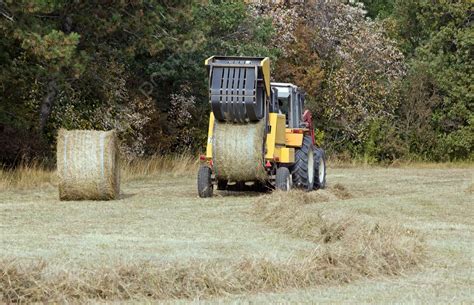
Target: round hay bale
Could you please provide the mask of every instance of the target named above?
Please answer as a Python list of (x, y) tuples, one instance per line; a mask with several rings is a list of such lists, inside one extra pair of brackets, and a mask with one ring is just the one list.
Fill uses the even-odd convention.
[(262, 181), (268, 178), (264, 166), (264, 142), (266, 139), (265, 119), (256, 123), (239, 124), (219, 122), (215, 122), (213, 134), (213, 168), (217, 178), (232, 181)]
[(119, 198), (120, 188), (120, 171), (118, 142), (115, 131), (69, 130), (60, 129), (57, 141), (57, 167), (59, 179), (59, 194), (60, 200), (110, 200)]

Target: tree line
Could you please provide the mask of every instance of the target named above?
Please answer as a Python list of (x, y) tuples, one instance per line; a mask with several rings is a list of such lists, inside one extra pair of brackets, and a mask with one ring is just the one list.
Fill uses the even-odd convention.
[(151, 155), (200, 150), (204, 147), (207, 134), (208, 102), (207, 73), (202, 60), (212, 55), (270, 56), (272, 60), (273, 80), (293, 82), (305, 89), (307, 104), (315, 116), (318, 140), (331, 154), (374, 162), (404, 158), (439, 161), (472, 159), (474, 139), (472, 103), (473, 57), (472, 5), (466, 1), (437, 1), (419, 0), (313, 1), (294, 5), (249, 4), (242, 1), (194, 0), (177, 1), (133, 0), (126, 1), (0, 0), (0, 159), (3, 165), (13, 165), (25, 160), (49, 158), (54, 156), (55, 137), (59, 128), (78, 129), (115, 129), (119, 132), (124, 156), (130, 159)]

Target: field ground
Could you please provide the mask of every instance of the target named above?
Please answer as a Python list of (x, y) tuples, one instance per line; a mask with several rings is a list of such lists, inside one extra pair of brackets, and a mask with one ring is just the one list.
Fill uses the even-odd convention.
[[(43, 260), (53, 272), (59, 270), (75, 271), (144, 262), (170, 264), (187, 262), (232, 264), (243, 259), (263, 259), (273, 262), (284, 262), (314, 249), (315, 243), (270, 225), (255, 215), (255, 203), (269, 195), (219, 192), (211, 199), (197, 199), (195, 171), (176, 176), (157, 174), (144, 178), (130, 179), (122, 184), (122, 199), (114, 202), (58, 202), (57, 188), (53, 184), (24, 189), (9, 189), (0, 193), (0, 260), (19, 265)], [(422, 166), (413, 168), (350, 167), (329, 169), (328, 184), (343, 186), (348, 196), (338, 196), (332, 188), (319, 192), (328, 199), (316, 203), (337, 211), (374, 219), (381, 223), (395, 223), (420, 234), (426, 247), (427, 256), (420, 266), (401, 271), (399, 276), (377, 276), (360, 279), (344, 284), (325, 284), (302, 288), (291, 287), (246, 294), (232, 294), (208, 298), (209, 302), (236, 301), (269, 302), (286, 301), (299, 302), (360, 303), (414, 302), (433, 303), (474, 303), (474, 207), (474, 168), (469, 166), (462, 168), (426, 168)]]

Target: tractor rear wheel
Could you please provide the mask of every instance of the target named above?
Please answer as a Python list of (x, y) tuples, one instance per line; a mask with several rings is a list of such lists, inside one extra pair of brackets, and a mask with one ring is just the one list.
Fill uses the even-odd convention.
[(314, 172), (315, 174), (314, 189), (324, 189), (326, 186), (326, 158), (324, 150), (320, 148), (315, 148), (314, 151)]
[(292, 177), (288, 168), (284, 167), (277, 168), (275, 182), (275, 186), (277, 190), (286, 191), (290, 191), (290, 190), (292, 186)]
[(199, 197), (204, 198), (212, 197), (213, 193), (212, 175), (212, 171), (208, 166), (204, 165), (203, 165), (199, 168), (198, 175), (198, 182), (197, 180), (198, 191)]
[(303, 140), (302, 147), (296, 150), (295, 155), (295, 162), (292, 168), (292, 172), (293, 182), (296, 188), (300, 188), (306, 191), (310, 191), (313, 190), (315, 177), (314, 166), (314, 146), (312, 140), (310, 136), (304, 136)]

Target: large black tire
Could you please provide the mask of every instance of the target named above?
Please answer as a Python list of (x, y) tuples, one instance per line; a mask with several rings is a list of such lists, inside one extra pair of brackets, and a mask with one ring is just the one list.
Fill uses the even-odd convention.
[(324, 150), (321, 148), (315, 148), (314, 151), (314, 173), (315, 177), (314, 182), (314, 188), (315, 190), (320, 189), (325, 189), (326, 187), (326, 174), (327, 170), (326, 165), (326, 158)]
[(292, 167), (292, 171), (293, 183), (295, 187), (308, 191), (313, 190), (314, 186), (315, 177), (314, 172), (314, 146), (312, 140), (310, 136), (304, 136), (303, 140), (302, 147), (296, 150), (295, 155), (295, 162)]
[(213, 191), (212, 176), (211, 178), (212, 173), (211, 169), (207, 166), (206, 165), (202, 165), (199, 169), (198, 174), (198, 182), (197, 180), (198, 191), (199, 197), (204, 198), (212, 197), (213, 193)]
[(277, 169), (276, 174), (275, 182), (275, 186), (277, 190), (285, 191), (289, 191), (291, 189), (292, 185), (292, 177), (289, 170), (285, 167), (281, 167)]

